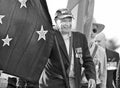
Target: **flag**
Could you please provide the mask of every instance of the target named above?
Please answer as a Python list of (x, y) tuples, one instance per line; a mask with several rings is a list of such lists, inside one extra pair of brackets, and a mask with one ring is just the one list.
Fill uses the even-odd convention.
[(46, 0), (0, 0), (0, 69), (3, 69), (3, 72), (16, 76), (24, 78), (27, 80), (32, 81), (38, 81), (44, 67), (48, 59), (48, 58), (50, 51), (49, 42), (47, 41), (49, 34), (48, 34), (50, 29), (52, 29), (52, 22), (49, 13), (48, 8), (46, 2)]
[(87, 37), (88, 39), (91, 27), (92, 20), (93, 18), (94, 4), (94, 0), (68, 0), (67, 8), (70, 9), (73, 14), (74, 17), (73, 22), (73, 29), (74, 31), (78, 31), (85, 34)]

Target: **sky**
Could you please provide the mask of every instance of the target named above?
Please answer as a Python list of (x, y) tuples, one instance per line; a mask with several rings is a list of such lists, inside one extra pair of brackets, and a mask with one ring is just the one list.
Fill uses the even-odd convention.
[(120, 21), (119, 23), (120, 19), (120, 0), (95, 0), (94, 14), (94, 18), (95, 18), (97, 22), (102, 23), (106, 26), (105, 27), (104, 31), (103, 31), (108, 39), (112, 38), (116, 38), (114, 39), (118, 40), (118, 44), (120, 44)]
[[(105, 25), (105, 28), (103, 32), (106, 36), (107, 39), (115, 38), (116, 39), (118, 44), (120, 44), (120, 21), (119, 23), (120, 19), (120, 0), (95, 0), (94, 13), (94, 17), (96, 20), (96, 22), (101, 23)], [(47, 2), (50, 13), (52, 19), (53, 21), (54, 15), (56, 10), (61, 8), (65, 8), (67, 5), (68, 0), (51, 0), (53, 1), (49, 0), (46, 0)], [(53, 22), (54, 24), (54, 21)]]

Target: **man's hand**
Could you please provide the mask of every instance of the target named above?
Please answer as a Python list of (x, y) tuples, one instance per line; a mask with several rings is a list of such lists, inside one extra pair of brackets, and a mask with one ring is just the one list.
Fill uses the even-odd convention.
[(96, 88), (96, 84), (94, 79), (89, 79), (88, 86), (88, 88)]
[(7, 88), (8, 83), (7, 79), (0, 77), (0, 88)]

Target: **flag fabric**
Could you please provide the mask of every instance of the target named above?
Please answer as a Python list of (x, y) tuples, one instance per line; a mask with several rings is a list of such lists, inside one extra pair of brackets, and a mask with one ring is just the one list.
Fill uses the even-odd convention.
[(70, 11), (71, 10), (78, 4), (80, 4), (78, 3), (82, 0), (68, 0), (67, 9), (68, 7)]
[(2, 71), (4, 72), (15, 76), (22, 77), (30, 81), (38, 81), (41, 73), (48, 59), (47, 56), (49, 56), (50, 49), (46, 47), (50, 46), (49, 43), (48, 41), (47, 43), (48, 30), (52, 29), (52, 22), (49, 13), (48, 8), (46, 2), (46, 0), (0, 0), (0, 69), (4, 70)]
[(91, 25), (93, 17), (94, 7), (94, 0), (68, 0), (67, 8), (70, 9), (73, 14), (74, 17), (73, 22), (73, 29), (74, 31), (78, 31), (85, 34), (87, 38), (89, 37), (90, 29), (91, 29)]

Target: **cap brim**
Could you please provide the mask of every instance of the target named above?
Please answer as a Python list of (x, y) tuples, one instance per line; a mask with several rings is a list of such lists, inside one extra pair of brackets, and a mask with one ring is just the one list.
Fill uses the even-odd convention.
[(97, 32), (95, 33), (100, 33), (102, 30), (103, 32), (103, 30), (105, 27), (105, 25), (97, 23), (93, 23), (93, 26), (94, 24), (97, 28)]
[(63, 15), (58, 17), (61, 19), (66, 18), (73, 18), (73, 16), (71, 15)]

